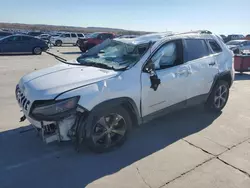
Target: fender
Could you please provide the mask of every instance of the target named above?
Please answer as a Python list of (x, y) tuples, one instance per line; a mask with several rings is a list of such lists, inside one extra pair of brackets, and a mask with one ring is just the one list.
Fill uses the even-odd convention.
[(108, 108), (112, 108), (120, 105), (127, 109), (131, 116), (133, 123), (140, 125), (142, 122), (140, 114), (138, 109), (135, 103), (131, 98), (125, 97), (120, 97), (122, 98), (117, 98), (108, 100), (101, 103), (97, 105), (90, 111), (88, 116), (87, 119), (84, 120), (87, 122), (83, 123), (83, 124), (85, 128), (85, 136), (88, 137), (90, 136), (91, 131), (92, 123), (94, 119), (94, 114), (96, 114), (101, 111), (105, 111)]
[(231, 73), (230, 71), (223, 71), (225, 72), (218, 73), (214, 78), (212, 85), (210, 89), (209, 94), (209, 96), (212, 91), (218, 80), (224, 80), (229, 82), (229, 86), (230, 88), (233, 82), (232, 78)]

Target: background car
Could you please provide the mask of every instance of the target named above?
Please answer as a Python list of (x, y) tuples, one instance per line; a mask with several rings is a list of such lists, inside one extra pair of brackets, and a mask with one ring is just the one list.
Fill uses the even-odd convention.
[(247, 36), (243, 39), (250, 40), (250, 34), (246, 35)]
[(238, 34), (231, 34), (233, 35), (228, 35), (225, 39), (225, 43), (226, 43), (232, 40), (237, 40), (244, 39), (244, 35)]
[(88, 36), (88, 38), (83, 38), (85, 39), (80, 38), (78, 39), (77, 44), (82, 52), (85, 52), (91, 48), (97, 45), (98, 44), (102, 43), (103, 41), (107, 39), (111, 39), (115, 38), (115, 35), (113, 33), (101, 32), (96, 32)]
[(0, 39), (4, 37), (12, 35), (12, 33), (8, 32), (0, 31)]
[(226, 36), (222, 34), (222, 35), (219, 36), (223, 39), (224, 43), (225, 42), (227, 38)]
[(31, 31), (33, 32), (28, 32), (27, 35), (34, 36), (38, 36), (45, 33), (37, 31)]
[(0, 39), (0, 53), (3, 54), (21, 54), (32, 53), (36, 55), (39, 55), (44, 51), (48, 49), (48, 45), (44, 42), (46, 41), (40, 40), (40, 39), (25, 35), (13, 35), (11, 36), (10, 36)]
[(37, 38), (41, 39), (47, 42), (50, 40), (51, 35), (47, 34), (42, 34), (37, 37)]
[(250, 50), (250, 41), (248, 40), (234, 40), (226, 43), (229, 49), (232, 50), (235, 54), (239, 54), (242, 50)]
[(60, 35), (56, 37), (51, 36), (53, 37), (50, 38), (50, 42), (55, 46), (62, 46), (64, 44), (71, 44), (76, 45), (79, 37), (84, 38), (85, 38), (85, 35), (82, 33), (65, 33)]

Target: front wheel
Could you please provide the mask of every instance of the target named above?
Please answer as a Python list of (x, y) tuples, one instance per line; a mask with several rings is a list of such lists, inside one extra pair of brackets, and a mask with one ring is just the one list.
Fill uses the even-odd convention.
[(57, 40), (55, 43), (56, 46), (62, 46), (62, 41), (61, 40)]
[(98, 112), (98, 114), (94, 115), (94, 121), (92, 122), (92, 126), (90, 131), (90, 135), (87, 139), (87, 144), (90, 149), (91, 150), (98, 153), (109, 151), (122, 145), (125, 141), (128, 133), (131, 127), (132, 123), (131, 119), (128, 112), (123, 108), (121, 107), (117, 107), (112, 109), (103, 111), (102, 112)]
[(213, 89), (206, 103), (206, 108), (210, 111), (216, 112), (220, 112), (225, 106), (228, 100), (229, 94), (229, 84), (225, 81), (223, 80), (219, 80)]

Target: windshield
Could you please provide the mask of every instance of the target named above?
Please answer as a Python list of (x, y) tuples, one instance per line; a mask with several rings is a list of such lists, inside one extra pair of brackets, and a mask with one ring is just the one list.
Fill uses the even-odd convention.
[(228, 45), (239, 45), (243, 43), (243, 41), (231, 41), (226, 44)]
[[(81, 64), (87, 64), (85, 65), (92, 64), (100, 64), (116, 69), (122, 69), (130, 66), (136, 63), (146, 51), (148, 48), (148, 44), (141, 45), (139, 46), (131, 44), (127, 44), (119, 41), (111, 40), (109, 40), (111, 41), (99, 49), (93, 54), (95, 55), (86, 55), (84, 54), (78, 58), (77, 57), (77, 61)], [(96, 49), (91, 48), (94, 50)]]
[(93, 33), (91, 34), (90, 35), (89, 33), (88, 38), (97, 38), (100, 33)]

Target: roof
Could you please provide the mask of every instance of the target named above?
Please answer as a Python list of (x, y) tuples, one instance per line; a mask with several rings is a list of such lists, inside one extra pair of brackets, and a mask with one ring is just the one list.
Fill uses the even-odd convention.
[(168, 32), (164, 33), (156, 33), (144, 35), (134, 38), (117, 38), (113, 40), (124, 42), (122, 43), (132, 44), (136, 45), (143, 44), (150, 42), (154, 42), (162, 40), (174, 39), (191, 38), (207, 39), (211, 39), (212, 38), (212, 34), (203, 34), (199, 32), (195, 32), (179, 33), (175, 33)]
[(154, 34), (149, 34), (140, 36), (135, 38), (117, 38), (113, 40), (115, 40), (123, 42), (129, 44), (133, 44), (135, 45), (147, 43), (151, 41), (154, 42), (166, 37), (169, 35), (173, 34), (171, 33), (152, 33)]

